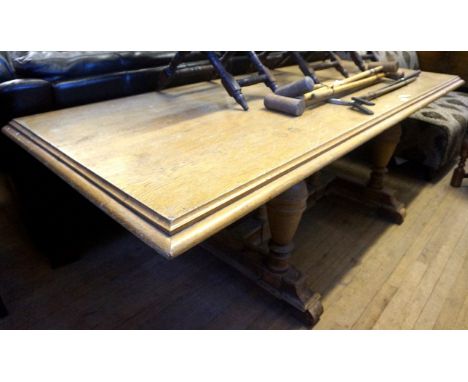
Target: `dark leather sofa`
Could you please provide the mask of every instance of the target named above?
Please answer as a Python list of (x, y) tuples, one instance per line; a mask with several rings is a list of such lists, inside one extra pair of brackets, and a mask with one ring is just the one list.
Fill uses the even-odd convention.
[[(22, 52), (0, 52), (0, 126), (4, 126), (9, 120), (16, 117), (85, 104), (147, 92), (154, 91), (158, 88), (158, 79), (161, 72), (174, 56), (174, 52), (148, 51), (98, 52), (82, 52), (76, 51), (62, 52), (24, 51)], [(201, 52), (194, 52), (189, 55), (186, 62), (179, 67), (181, 73), (169, 86), (174, 86), (201, 81), (206, 81), (214, 78), (214, 72), (196, 70), (197, 64), (207, 60)], [(228, 63), (229, 69), (234, 75), (251, 71), (251, 65), (245, 54), (238, 53)], [(4, 169), (9, 157), (5, 155), (5, 138), (0, 137), (0, 149), (4, 154), (0, 156), (0, 168)]]
[[(13, 117), (121, 97), (157, 90), (159, 73), (160, 73), (173, 56), (174, 52), (141, 52), (137, 51), (127, 52), (78, 52), (0, 52), (0, 122), (5, 123)], [(183, 76), (177, 78), (170, 86), (175, 86), (192, 82), (208, 80), (212, 77), (212, 73), (200, 72), (188, 69)], [(236, 72), (246, 71), (248, 64), (246, 58), (241, 56), (235, 56), (235, 65), (231, 65)], [(203, 59), (202, 53), (192, 53), (188, 58), (186, 66)]]

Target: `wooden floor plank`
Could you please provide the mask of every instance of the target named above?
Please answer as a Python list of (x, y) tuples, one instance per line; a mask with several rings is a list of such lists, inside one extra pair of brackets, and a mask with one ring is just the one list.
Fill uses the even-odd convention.
[[(316, 329), (410, 328), (468, 329), (468, 187), (454, 189), (449, 186), (449, 174), (435, 183), (425, 183), (408, 171), (398, 170), (391, 173), (388, 182), (409, 205), (407, 220), (400, 226), (390, 224), (369, 210), (333, 197), (322, 198), (305, 216), (296, 239), (296, 250), (292, 260), (305, 274), (310, 284), (323, 295), (324, 313)], [(147, 246), (116, 225), (110, 237), (95, 242), (78, 262), (56, 269), (51, 269), (48, 262), (37, 250), (25, 231), (5, 214), (0, 214), (0, 293), (11, 314), (0, 322), (0, 329), (25, 328), (44, 329), (48, 328), (155, 329), (306, 329), (304, 325), (290, 314), (289, 309), (199, 247), (180, 258), (169, 262), (158, 256)], [(368, 171), (361, 164), (343, 162), (337, 166), (364, 180)], [(0, 189), (2, 208), (8, 207), (9, 199)]]
[[(360, 318), (356, 322), (353, 327), (363, 329), (369, 329), (373, 327), (406, 277), (412, 265), (417, 259), (423, 249), (432, 236), (434, 231), (434, 227), (438, 226), (438, 222), (443, 219), (448, 215), (448, 206), (450, 206), (451, 200), (445, 191), (432, 189), (429, 185), (421, 194), (417, 201), (412, 205), (413, 211), (413, 216), (418, 217), (417, 226), (421, 229), (414, 232), (414, 237), (409, 237), (408, 244), (401, 259), (398, 264), (384, 283), (377, 291), (367, 307), (362, 313)], [(430, 208), (432, 204), (435, 208)], [(435, 193), (432, 191), (439, 191)]]
[(457, 320), (454, 326), (454, 329), (468, 329), (468, 296), (466, 296), (463, 306), (459, 313), (457, 317)]
[[(422, 192), (421, 198), (417, 198), (412, 203), (414, 209), (421, 213), (409, 213), (403, 225), (399, 226), (392, 225), (374, 242), (369, 244), (360, 264), (349, 273), (349, 278), (354, 279), (347, 285), (332, 290), (325, 313), (327, 320), (323, 320), (324, 325), (318, 324), (322, 328), (328, 320), (332, 321), (332, 326), (338, 328), (350, 328), (356, 323), (374, 297), (381, 289), (384, 282), (392, 272), (404, 254), (408, 246), (419, 233), (424, 226), (424, 222), (428, 220), (427, 217), (432, 215), (433, 210), (425, 207), (432, 201), (431, 188)], [(383, 305), (379, 301), (377, 305)]]
[(447, 295), (438, 318), (434, 325), (434, 329), (444, 329), (451, 328), (456, 329), (457, 320), (459, 313), (463, 307), (465, 297), (468, 293), (468, 255), (464, 260), (463, 264), (460, 268), (458, 274), (450, 275), (455, 280)]
[[(436, 230), (432, 232), (431, 237), (426, 237), (424, 242), (426, 243), (415, 261), (410, 265), (406, 267), (408, 270), (405, 275), (402, 283), (399, 287), (399, 291), (385, 309), (374, 326), (376, 329), (383, 328), (389, 329), (412, 328), (413, 324), (417, 320), (429, 297), (435, 284), (439, 278), (442, 271), (453, 251), (463, 231), (464, 226), (460, 224), (465, 220), (461, 214), (454, 225), (454, 227), (446, 225), (438, 225)], [(449, 206), (453, 208), (448, 208), (447, 207), (448, 215), (453, 215), (456, 211), (453, 207), (456, 199), (446, 199), (452, 201)], [(388, 282), (394, 282), (394, 286), (398, 285), (395, 277)], [(407, 252), (405, 256), (411, 256), (411, 252)], [(424, 269), (423, 274), (418, 271)]]
[[(457, 248), (450, 248), (450, 240), (444, 240), (444, 244), (440, 250), (438, 260), (447, 252), (450, 256), (443, 265), (443, 260), (434, 262), (434, 269), (437, 267), (443, 269), (438, 272), (439, 276), (435, 282), (427, 282), (424, 288), (418, 288), (418, 291), (428, 290), (431, 289), (431, 293), (426, 300), (422, 310), (415, 320), (411, 314), (406, 317), (404, 327), (418, 329), (432, 329), (435, 325), (439, 316), (445, 300), (449, 292), (450, 287), (454, 281), (454, 276), (461, 267), (466, 256), (465, 252), (468, 247), (468, 224), (465, 224), (465, 229), (456, 229), (462, 226), (461, 221), (454, 220), (454, 225), (452, 226), (451, 235), (453, 238), (460, 231)], [(411, 302), (412, 307), (416, 306), (416, 302)]]
[(412, 266), (405, 280), (398, 289), (398, 290), (392, 297), (390, 301), (383, 310), (373, 327), (375, 329), (400, 329), (400, 322), (402, 315), (402, 307), (405, 307), (412, 296), (414, 291), (420, 283), (427, 270), (427, 264), (416, 261)]
[[(346, 207), (340, 206), (340, 219), (335, 215), (330, 216), (326, 224), (332, 228), (324, 232), (327, 238), (322, 245), (315, 245), (313, 239), (306, 237), (299, 237), (297, 241), (301, 240), (301, 247), (297, 248), (294, 256), (309, 260), (303, 262), (301, 267), (297, 267), (306, 274), (312, 289), (324, 294), (337, 282), (337, 277), (345, 275), (347, 270), (359, 261), (359, 256), (361, 249), (359, 238), (363, 236), (366, 231), (375, 225), (375, 216), (356, 209), (356, 206), (350, 208), (344, 213)], [(313, 219), (305, 218), (305, 223), (312, 229), (316, 220), (321, 218), (318, 216)], [(331, 205), (337, 203), (336, 198), (333, 198), (326, 204)], [(341, 200), (338, 205), (343, 204)]]

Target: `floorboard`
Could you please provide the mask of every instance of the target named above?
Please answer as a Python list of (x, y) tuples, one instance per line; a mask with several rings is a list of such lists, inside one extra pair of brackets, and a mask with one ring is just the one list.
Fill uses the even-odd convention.
[[(93, 231), (95, 239), (83, 252), (81, 258), (76, 262), (54, 269), (32, 241), (18, 216), (4, 180), (0, 176), (0, 294), (10, 314), (0, 322), (1, 329), (306, 329), (304, 325), (291, 316), (288, 308), (198, 246), (178, 259), (167, 261), (117, 224), (106, 227), (106, 235)], [(468, 329), (468, 184), (459, 189), (449, 187), (450, 173), (433, 184), (422, 180), (414, 170), (403, 166), (392, 170), (388, 182), (408, 206), (408, 215), (403, 225), (395, 225), (381, 218), (373, 211), (335, 196), (324, 197), (304, 215), (297, 237), (293, 263), (304, 272), (311, 286), (323, 295), (324, 314), (314, 329)], [(333, 166), (333, 171), (364, 180), (367, 172), (365, 167), (357, 161), (341, 160)]]

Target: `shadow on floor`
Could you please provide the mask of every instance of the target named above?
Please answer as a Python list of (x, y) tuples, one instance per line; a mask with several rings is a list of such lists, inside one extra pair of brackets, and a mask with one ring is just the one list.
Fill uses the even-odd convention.
[[(70, 251), (81, 254), (79, 261), (52, 269), (18, 221), (14, 223), (3, 213), (0, 218), (0, 288), (2, 297), (10, 312), (9, 316), (0, 321), (0, 329), (262, 329), (299, 329), (305, 327), (293, 317), (284, 305), (199, 247), (172, 261), (167, 261), (131, 234), (89, 205), (90, 210), (81, 209), (72, 226), (65, 214), (49, 215), (55, 219), (61, 219), (60, 224), (69, 235), (53, 241), (54, 251)], [(297, 236), (297, 248), (293, 261), (307, 276), (313, 288), (325, 295), (339, 283), (346, 282), (347, 273), (359, 262), (362, 255), (391, 225), (373, 212), (358, 205), (332, 197), (325, 197), (306, 213)], [(409, 207), (426, 183), (417, 179), (411, 169), (401, 169), (389, 179), (389, 185), (396, 188), (400, 197)], [(368, 171), (362, 165), (344, 162), (338, 163), (333, 170), (339, 172), (343, 170), (359, 179), (364, 179)], [(54, 233), (41, 231), (40, 235), (52, 238)]]

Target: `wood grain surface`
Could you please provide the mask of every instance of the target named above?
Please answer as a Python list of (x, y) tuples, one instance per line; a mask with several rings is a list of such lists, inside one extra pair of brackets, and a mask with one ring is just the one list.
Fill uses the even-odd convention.
[[(417, 81), (378, 100), (371, 117), (354, 112), (345, 107), (328, 104), (306, 111), (302, 117), (296, 118), (267, 111), (263, 106), (263, 97), (270, 91), (261, 84), (244, 90), (251, 111), (243, 112), (217, 82), (207, 82), (77, 107), (15, 119), (3, 128), (3, 132), (26, 149), (128, 229), (165, 256), (172, 257), (182, 253), (269, 200), (301, 180), (397, 123), (418, 109), (463, 83), (457, 76), (423, 72)], [(298, 68), (290, 67), (275, 71), (275, 77), (280, 85), (299, 78)], [(332, 68), (319, 74), (324, 78), (333, 79), (338, 75)], [(376, 85), (364, 91), (375, 89), (383, 85)]]

